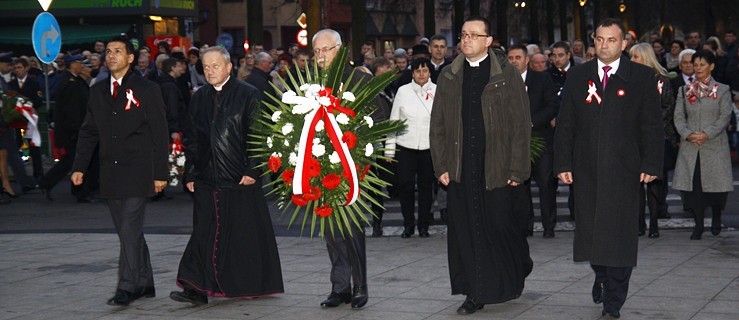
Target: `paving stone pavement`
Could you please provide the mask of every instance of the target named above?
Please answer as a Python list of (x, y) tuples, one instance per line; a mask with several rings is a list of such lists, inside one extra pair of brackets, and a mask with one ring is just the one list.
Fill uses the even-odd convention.
[[(0, 319), (279, 319), (565, 319), (598, 319), (601, 307), (593, 304), (590, 295), (593, 278), (589, 265), (571, 262), (573, 232), (558, 232), (555, 239), (543, 239), (540, 232), (529, 239), (534, 268), (520, 299), (489, 306), (470, 316), (458, 316), (455, 311), (465, 297), (450, 295), (445, 231), (442, 226), (433, 227), (431, 239), (402, 239), (396, 236), (367, 238), (369, 288), (370, 302), (363, 308), (355, 311), (347, 305), (331, 309), (323, 309), (318, 306), (330, 291), (329, 274), (330, 265), (324, 243), (318, 238), (277, 237), (286, 293), (259, 299), (212, 299), (209, 305), (194, 307), (168, 299), (169, 291), (178, 289), (175, 284), (178, 263), (188, 238), (184, 235), (147, 235), (155, 276), (157, 297), (137, 300), (128, 308), (111, 307), (104, 303), (114, 292), (117, 270), (118, 240), (115, 234), (0, 234)], [(663, 230), (659, 239), (640, 238), (639, 266), (634, 270), (628, 299), (622, 311), (622, 319), (739, 319), (739, 231), (726, 231), (716, 238), (707, 232), (701, 241), (689, 241), (690, 230)]]

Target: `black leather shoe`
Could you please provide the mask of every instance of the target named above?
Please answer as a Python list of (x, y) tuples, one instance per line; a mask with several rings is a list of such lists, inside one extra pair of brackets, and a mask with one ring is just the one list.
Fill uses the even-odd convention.
[(136, 295), (136, 299), (141, 298), (151, 298), (156, 296), (156, 292), (154, 286), (151, 286), (147, 287), (139, 287), (137, 290)]
[(457, 309), (457, 313), (461, 315), (465, 315), (474, 313), (478, 310), (483, 309), (484, 305), (485, 304), (480, 304), (476, 303), (473, 297), (469, 296), (467, 296), (467, 297), (463, 304)]
[(427, 228), (419, 228), (419, 237), (423, 238), (427, 238), (431, 236), (430, 235)]
[(43, 186), (45, 187), (40, 187), (40, 189), (42, 193), (48, 201), (54, 201), (54, 200), (51, 195), (51, 188), (47, 187)]
[(602, 311), (602, 317), (598, 319), (619, 319), (620, 317), (620, 312), (617, 311), (613, 313), (605, 312), (607, 311)]
[(25, 186), (22, 187), (22, 192), (24, 193), (29, 192), (36, 189), (40, 188), (40, 186), (39, 185), (34, 183), (34, 184), (29, 185)]
[(555, 235), (554, 230), (545, 230), (543, 233), (543, 237), (546, 238), (554, 238)]
[(605, 295), (605, 283), (599, 282), (595, 282), (592, 289), (592, 294), (593, 300), (595, 304), (599, 304), (602, 303)]
[(650, 232), (648, 235), (649, 238), (659, 238), (660, 236), (659, 232)]
[(113, 306), (128, 306), (131, 302), (135, 300), (134, 295), (133, 293), (124, 290), (118, 289), (113, 297), (107, 301), (107, 304)]
[(409, 229), (407, 226), (401, 234), (401, 238), (408, 238), (412, 236), (414, 232), (414, 230), (411, 226)]
[(351, 299), (351, 307), (356, 309), (357, 308), (361, 308), (367, 304), (368, 300), (368, 296), (367, 287), (365, 286), (359, 286), (361, 287), (356, 287), (354, 288), (354, 292)]
[(180, 302), (190, 303), (196, 306), (206, 304), (208, 303), (208, 299), (206, 295), (190, 289), (186, 289), (183, 291), (172, 291), (170, 294), (170, 299)]
[(340, 294), (335, 292), (331, 292), (327, 299), (320, 303), (321, 307), (331, 307), (329, 308), (340, 306), (342, 303), (346, 304), (352, 302), (352, 297), (348, 294)]

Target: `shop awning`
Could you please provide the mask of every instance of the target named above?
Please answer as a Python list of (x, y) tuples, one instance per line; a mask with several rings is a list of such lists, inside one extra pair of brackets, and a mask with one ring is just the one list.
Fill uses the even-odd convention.
[[(100, 25), (90, 26), (92, 25), (82, 26), (78, 25), (74, 26), (67, 26), (60, 26), (62, 37), (62, 44), (65, 45), (83, 43), (89, 43), (99, 39), (103, 41), (119, 34), (126, 33), (129, 29), (131, 25)], [(31, 34), (33, 29), (29, 26), (11, 26), (0, 28), (0, 44), (32, 45)]]

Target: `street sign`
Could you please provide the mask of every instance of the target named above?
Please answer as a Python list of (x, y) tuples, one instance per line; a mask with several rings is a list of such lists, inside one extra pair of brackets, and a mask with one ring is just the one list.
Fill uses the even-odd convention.
[(38, 58), (43, 62), (48, 64), (54, 61), (60, 52), (62, 41), (62, 37), (58, 23), (52, 14), (44, 11), (37, 16), (33, 25), (32, 34), (32, 42), (34, 50)]
[(302, 13), (296, 21), (300, 27), (304, 29), (307, 28), (307, 17), (305, 13)]

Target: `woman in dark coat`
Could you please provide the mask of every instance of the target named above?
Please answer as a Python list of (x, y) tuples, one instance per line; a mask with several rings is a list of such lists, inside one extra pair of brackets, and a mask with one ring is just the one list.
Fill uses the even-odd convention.
[(711, 207), (713, 216), (711, 231), (713, 235), (719, 235), (721, 228), (721, 212), (726, 204), (728, 192), (733, 190), (732, 170), (726, 130), (733, 108), (729, 87), (716, 82), (710, 75), (715, 65), (715, 56), (709, 51), (699, 51), (694, 54), (692, 60), (695, 71), (696, 80), (688, 85), (681, 87), (678, 93), (674, 117), (676, 128), (681, 137), (680, 148), (672, 188), (682, 191), (685, 204), (695, 215), (695, 227), (691, 236), (692, 240), (700, 240), (704, 229), (704, 215), (706, 207)]
[(664, 130), (664, 151), (663, 173), (659, 178), (647, 184), (647, 191), (645, 196), (644, 187), (640, 188), (639, 219), (639, 236), (644, 235), (646, 228), (644, 203), (646, 198), (650, 212), (649, 233), (649, 238), (659, 238), (658, 217), (667, 215), (667, 205), (666, 200), (668, 171), (674, 169), (677, 148), (679, 141), (679, 137), (676, 132), (673, 119), (675, 105), (673, 91), (666, 70), (659, 62), (652, 47), (645, 43), (634, 45), (630, 50), (631, 61), (650, 67), (655, 71), (655, 77), (660, 95), (660, 104), (662, 112), (662, 119)]

